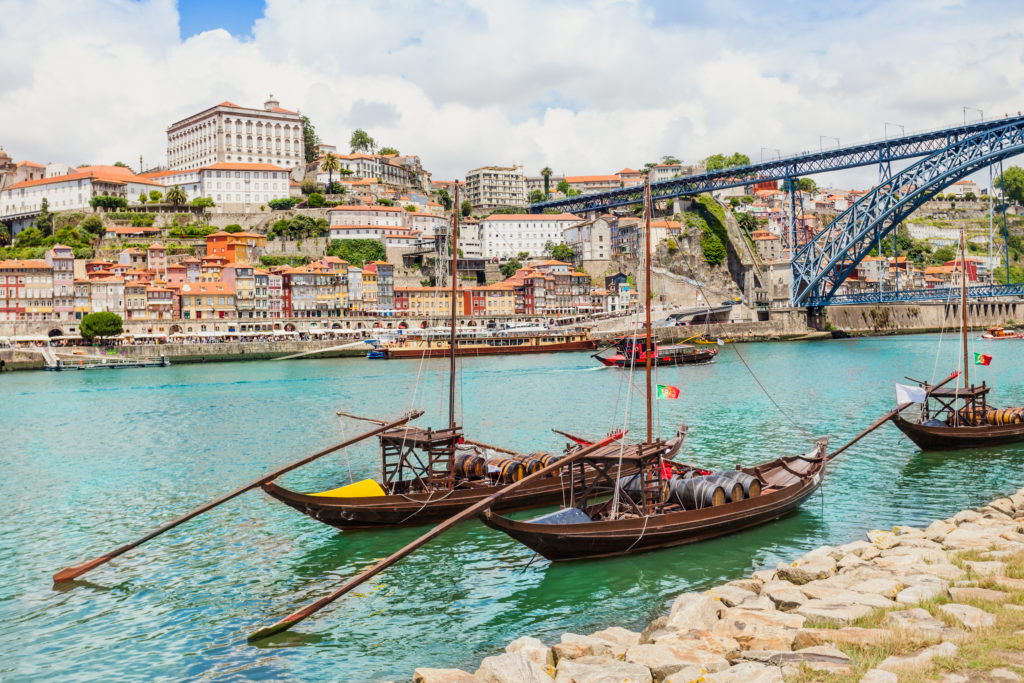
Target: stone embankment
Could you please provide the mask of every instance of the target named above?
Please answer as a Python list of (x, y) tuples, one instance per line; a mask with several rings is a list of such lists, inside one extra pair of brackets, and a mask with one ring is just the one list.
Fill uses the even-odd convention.
[(901, 526), (889, 531), (871, 531), (868, 538), (836, 547), (823, 546), (794, 561), (703, 592), (684, 593), (675, 599), (668, 613), (654, 620), (640, 633), (614, 626), (590, 635), (565, 634), (550, 646), (531, 636), (510, 642), (503, 653), (483, 659), (474, 675), (457, 669), (416, 669), (413, 679), (418, 683), (670, 683), (694, 682), (761, 683), (818, 681), (875, 683), (924, 680), (957, 681), (1020, 681), (1024, 668), (1024, 491), (919, 529)]

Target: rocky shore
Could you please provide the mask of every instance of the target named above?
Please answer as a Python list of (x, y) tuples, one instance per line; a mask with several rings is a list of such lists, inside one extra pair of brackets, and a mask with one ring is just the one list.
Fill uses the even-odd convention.
[(531, 636), (510, 642), (503, 653), (483, 659), (475, 673), (454, 669), (419, 668), (414, 672), (415, 683), (767, 683), (824, 681), (874, 683), (936, 680), (951, 683), (972, 681), (1020, 681), (1024, 672), (1024, 491), (919, 529), (901, 526), (888, 531), (871, 531), (865, 540), (818, 548), (794, 561), (703, 592), (678, 595), (667, 614), (656, 619), (639, 633), (615, 626), (587, 635), (567, 633), (550, 646)]

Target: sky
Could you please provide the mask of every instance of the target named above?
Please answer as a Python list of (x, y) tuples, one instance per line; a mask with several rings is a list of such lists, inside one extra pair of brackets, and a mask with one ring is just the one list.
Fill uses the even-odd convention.
[[(380, 144), (418, 155), (436, 180), (458, 177), (479, 166), (521, 164), (530, 176), (545, 166), (570, 175), (609, 174), (672, 154), (689, 164), (714, 153), (743, 152), (753, 159), (862, 141), (959, 122), (1024, 110), (1024, 12), (1017, 2), (932, 0), (826, 3), (723, 0), (389, 0), (346, 2), (335, 0), (178, 0), (0, 0), (0, 43), (5, 47), (0, 77), (0, 145), (16, 160), (110, 163), (119, 160), (148, 167), (165, 163), (167, 125), (225, 100), (258, 108), (272, 92), (283, 106), (309, 115), (322, 139), (344, 151), (353, 128), (365, 128)], [(874, 171), (862, 170), (818, 179), (850, 187), (870, 185)]]

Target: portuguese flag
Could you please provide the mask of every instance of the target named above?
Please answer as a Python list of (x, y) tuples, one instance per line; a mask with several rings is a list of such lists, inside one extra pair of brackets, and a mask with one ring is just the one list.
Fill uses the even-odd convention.
[(976, 365), (989, 366), (992, 360), (992, 356), (990, 355), (979, 353), (974, 353), (974, 361)]
[(677, 387), (669, 385), (657, 385), (657, 398), (678, 399), (680, 392)]

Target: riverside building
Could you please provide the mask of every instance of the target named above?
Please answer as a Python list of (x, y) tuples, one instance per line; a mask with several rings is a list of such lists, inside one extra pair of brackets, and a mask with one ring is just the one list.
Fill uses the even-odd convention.
[(475, 209), (492, 210), (513, 207), (525, 207), (527, 202), (525, 179), (521, 166), (506, 167), (488, 166), (469, 171), (466, 176), (466, 185), (467, 199)]

